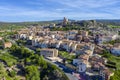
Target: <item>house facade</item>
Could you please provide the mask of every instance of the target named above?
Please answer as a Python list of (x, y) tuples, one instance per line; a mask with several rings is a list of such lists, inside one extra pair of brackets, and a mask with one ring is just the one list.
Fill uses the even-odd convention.
[(12, 47), (12, 43), (10, 42), (4, 42), (3, 47), (4, 48), (8, 48)]
[(113, 48), (110, 49), (112, 50), (110, 50), (112, 54), (116, 55), (120, 55), (120, 43), (115, 43), (117, 44), (114, 44)]
[(58, 50), (54, 49), (41, 49), (40, 51), (40, 55), (44, 56), (45, 57), (57, 57), (58, 55)]

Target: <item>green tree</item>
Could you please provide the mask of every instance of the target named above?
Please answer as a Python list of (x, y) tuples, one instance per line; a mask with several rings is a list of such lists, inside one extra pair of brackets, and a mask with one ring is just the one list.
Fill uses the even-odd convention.
[(0, 80), (4, 77), (6, 77), (4, 76), (6, 75), (4, 66), (1, 62), (0, 64)]
[(40, 48), (37, 48), (36, 51), (37, 54), (40, 54)]
[(39, 56), (41, 57), (37, 57), (39, 58), (35, 60), (37, 60), (37, 64), (41, 67), (46, 69), (47, 67), (47, 63), (44, 59), (43, 56)]
[(58, 70), (56, 68), (53, 72), (53, 75), (58, 79), (62, 77), (62, 73)]
[(116, 70), (113, 76), (111, 76), (110, 80), (120, 80), (120, 70)]
[(26, 69), (26, 80), (40, 80), (40, 73), (38, 69), (39, 68), (33, 65), (29, 66), (27, 66)]
[(13, 70), (10, 72), (9, 73), (10, 78), (11, 77), (15, 77), (17, 73)]
[(48, 76), (46, 74), (45, 77), (44, 76), (43, 80), (49, 80)]

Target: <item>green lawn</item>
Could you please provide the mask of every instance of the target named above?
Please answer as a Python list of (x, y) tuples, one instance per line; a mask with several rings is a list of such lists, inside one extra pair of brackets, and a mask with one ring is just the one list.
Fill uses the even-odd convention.
[[(108, 59), (108, 61), (116, 63), (116, 68), (118, 69), (114, 71), (114, 76), (112, 76), (110, 80), (120, 80), (120, 57), (116, 56), (115, 56), (112, 54), (106, 51), (104, 51), (102, 55), (104, 57), (107, 59)], [(110, 70), (111, 70), (111, 69), (110, 68)]]
[(120, 28), (120, 26), (111, 25), (107, 25), (111, 28)]
[(61, 56), (63, 58), (68, 59), (66, 60), (70, 63), (73, 59), (75, 59), (76, 56), (75, 55), (71, 55), (70, 53), (63, 51), (59, 51), (59, 56)]
[(104, 51), (102, 55), (104, 57), (109, 61), (112, 62), (116, 63), (117, 70), (118, 69), (120, 69), (120, 57), (119, 56), (115, 56), (112, 54), (106, 51)]

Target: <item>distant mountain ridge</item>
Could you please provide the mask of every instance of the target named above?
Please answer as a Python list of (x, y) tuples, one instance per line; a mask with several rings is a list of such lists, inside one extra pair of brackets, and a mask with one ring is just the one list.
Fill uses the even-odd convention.
[[(0, 22), (0, 28), (3, 27), (3, 28), (13, 26), (23, 26), (36, 25), (36, 24), (39, 25), (49, 24), (54, 23), (60, 23), (64, 20), (61, 19), (60, 20), (56, 20), (46, 21), (38, 21), (24, 22)], [(115, 25), (120, 26), (120, 19), (101, 19), (97, 20), (99, 19), (94, 20), (98, 23), (101, 23), (105, 25)], [(81, 22), (79, 23), (85, 22), (89, 23), (91, 21), (89, 20), (77, 20), (67, 19), (71, 22), (77, 22), (75, 21)]]
[(111, 20), (103, 19), (105, 20), (100, 19), (102, 20), (97, 20), (95, 21), (100, 22), (106, 25), (115, 25), (120, 26), (120, 19), (109, 19)]

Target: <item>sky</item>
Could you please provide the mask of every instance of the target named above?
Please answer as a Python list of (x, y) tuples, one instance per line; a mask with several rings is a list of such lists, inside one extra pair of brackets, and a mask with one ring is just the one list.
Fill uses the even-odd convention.
[(63, 19), (63, 17), (66, 17), (70, 19), (79, 20), (97, 19), (120, 19), (120, 0), (0, 0), (0, 21), (9, 22), (16, 22), (33, 21), (47, 21), (52, 20)]

